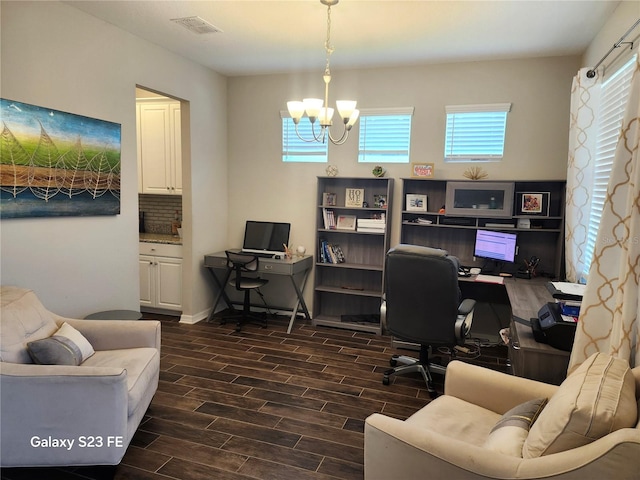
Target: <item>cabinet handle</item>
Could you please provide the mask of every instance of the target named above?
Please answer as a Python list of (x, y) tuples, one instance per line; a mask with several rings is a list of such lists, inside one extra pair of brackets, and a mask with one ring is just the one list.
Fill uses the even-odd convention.
[(520, 350), (521, 348), (519, 344), (519, 342), (513, 342), (512, 344), (512, 348), (515, 350)]
[(151, 261), (148, 263), (151, 265), (153, 265), (153, 262)]

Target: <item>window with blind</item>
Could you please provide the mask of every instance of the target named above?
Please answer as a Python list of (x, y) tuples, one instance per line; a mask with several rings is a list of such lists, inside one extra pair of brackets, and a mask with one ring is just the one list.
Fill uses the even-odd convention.
[(633, 56), (630, 60), (602, 84), (601, 90), (600, 103), (596, 116), (598, 122), (594, 164), (594, 170), (586, 251), (585, 256), (584, 278), (587, 278), (595, 249), (597, 234), (601, 219), (609, 180), (613, 165), (614, 156), (622, 122), (630, 91), (631, 80), (637, 57)]
[(374, 109), (367, 109), (361, 110), (359, 120), (359, 148), (358, 163), (409, 163), (412, 117), (414, 109), (410, 108)]
[(511, 103), (499, 104), (445, 106), (446, 116), (445, 144), (444, 159), (448, 162), (465, 162), (498, 160), (503, 158), (506, 129), (507, 115), (511, 108)]
[[(281, 112), (282, 122), (282, 162), (328, 162), (328, 143), (310, 142), (306, 142), (299, 138), (296, 132), (294, 122), (287, 112)], [(313, 138), (312, 127), (308, 117), (303, 117), (300, 121), (298, 127), (298, 131), (302, 137), (308, 139)], [(316, 125), (316, 131), (320, 128)]]

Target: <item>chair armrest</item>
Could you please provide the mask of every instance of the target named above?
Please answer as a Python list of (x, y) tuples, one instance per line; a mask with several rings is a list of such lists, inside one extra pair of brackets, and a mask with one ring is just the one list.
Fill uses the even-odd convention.
[(159, 321), (135, 320), (86, 320), (72, 319), (55, 316), (56, 322), (60, 325), (65, 321), (82, 333), (97, 351), (132, 348), (148, 347), (160, 349), (160, 340), (161, 326)]
[(524, 459), (500, 454), (466, 442), (462, 439), (452, 438), (382, 414), (373, 414), (365, 420), (365, 480), (387, 480), (391, 478), (423, 478), (426, 472), (436, 472), (436, 478), (474, 479), (501, 478), (539, 479), (548, 478), (560, 479), (597, 478), (637, 479), (637, 464), (631, 460), (640, 456), (640, 430), (632, 428), (621, 429), (587, 445), (563, 452), (531, 459)]
[[(85, 457), (91, 462), (94, 455), (121, 457), (129, 440), (127, 429), (128, 409), (127, 372), (125, 368), (105, 367), (59, 366), (0, 363), (0, 403), (2, 422), (0, 433), (0, 443), (2, 450), (2, 466), (42, 465), (53, 464), (62, 449), (48, 448), (36, 448), (32, 443), (33, 437), (75, 439), (73, 448), (64, 451), (64, 457), (80, 465)], [(120, 445), (105, 446), (101, 449), (81, 448), (80, 436), (100, 436), (106, 444), (108, 436), (124, 443)]]
[(493, 453), (459, 439), (448, 437), (428, 429), (417, 427), (407, 422), (379, 414), (373, 414), (366, 419), (364, 433), (365, 452), (364, 457), (365, 480), (378, 480), (424, 478), (430, 471), (438, 478), (466, 479), (471, 478), (483, 479), (490, 478), (515, 478), (518, 466), (523, 459)]
[(444, 393), (458, 398), (500, 414), (504, 413), (515, 406), (532, 399), (541, 397), (550, 398), (559, 387), (528, 379), (514, 376), (459, 361), (453, 361), (448, 364), (446, 372)]
[(470, 299), (464, 299), (458, 308), (458, 315), (468, 315), (474, 309), (476, 304), (476, 300)]

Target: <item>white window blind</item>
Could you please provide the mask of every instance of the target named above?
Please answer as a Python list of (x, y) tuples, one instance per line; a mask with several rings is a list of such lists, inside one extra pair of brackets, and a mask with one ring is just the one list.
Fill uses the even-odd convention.
[(410, 154), (411, 126), (413, 111), (413, 107), (407, 108), (371, 109), (361, 110), (359, 121), (359, 150), (358, 163), (408, 163)]
[(619, 136), (623, 118), (630, 91), (631, 80), (636, 61), (636, 55), (602, 84), (600, 101), (600, 105), (596, 116), (598, 123), (595, 151), (593, 184), (592, 189), (587, 243), (583, 276), (587, 278), (595, 249), (597, 234), (602, 215), (609, 180), (613, 165), (615, 151)]
[[(281, 112), (282, 122), (282, 162), (328, 162), (328, 143), (306, 142), (300, 139), (296, 134), (294, 122), (287, 112)], [(311, 123), (307, 117), (303, 117), (299, 122), (298, 129), (300, 135), (307, 139), (313, 138)], [(316, 134), (320, 127), (316, 124)]]
[(446, 162), (460, 162), (496, 160), (503, 157), (506, 129), (507, 115), (511, 108), (511, 103), (498, 104), (445, 106), (446, 116), (445, 147), (444, 156)]

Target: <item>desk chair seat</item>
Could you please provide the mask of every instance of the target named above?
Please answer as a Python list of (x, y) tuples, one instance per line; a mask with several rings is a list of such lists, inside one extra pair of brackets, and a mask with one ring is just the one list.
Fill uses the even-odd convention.
[(460, 291), (458, 285), (458, 261), (456, 257), (448, 256), (446, 251), (427, 247), (401, 244), (390, 250), (385, 257), (385, 292), (381, 315), (386, 330), (399, 339), (420, 345), (420, 357), (416, 358), (400, 355), (393, 355), (390, 361), (392, 368), (384, 372), (383, 384), (389, 385), (391, 375), (415, 372), (421, 373), (432, 397), (437, 395), (432, 383), (431, 372), (444, 374), (447, 367), (430, 362), (429, 353), (433, 347), (446, 346), (455, 352), (452, 347), (458, 344), (463, 344), (470, 331), (476, 301), (467, 299), (460, 303)]
[(250, 304), (250, 292), (254, 290), (263, 298), (259, 288), (268, 283), (269, 280), (247, 275), (258, 271), (259, 267), (259, 258), (257, 255), (230, 251), (225, 251), (227, 258), (227, 267), (233, 271), (234, 277), (228, 283), (236, 288), (236, 290), (244, 292), (243, 309), (241, 313), (235, 314), (230, 316), (226, 316), (222, 319), (221, 324), (225, 324), (227, 320), (233, 319), (237, 319), (236, 326), (236, 331), (239, 332), (242, 324), (251, 321), (258, 321), (263, 327), (267, 326), (266, 316), (262, 317), (251, 313)]

